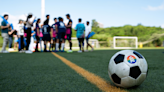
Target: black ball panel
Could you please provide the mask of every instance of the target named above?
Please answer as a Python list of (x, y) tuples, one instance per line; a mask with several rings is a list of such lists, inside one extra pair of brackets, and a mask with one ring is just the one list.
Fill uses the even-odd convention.
[(119, 54), (114, 60), (115, 63), (118, 64), (124, 61), (124, 56), (126, 55)]
[(139, 57), (137, 58), (143, 58), (143, 56), (141, 54), (136, 51), (134, 51), (133, 54), (135, 54), (135, 55)]
[(132, 67), (130, 68), (130, 72), (129, 76), (131, 76), (133, 78), (137, 79), (141, 73), (141, 71), (139, 67), (137, 66)]
[(112, 76), (111, 76), (114, 82), (118, 84), (121, 84), (121, 78), (119, 78), (116, 74), (112, 74)]

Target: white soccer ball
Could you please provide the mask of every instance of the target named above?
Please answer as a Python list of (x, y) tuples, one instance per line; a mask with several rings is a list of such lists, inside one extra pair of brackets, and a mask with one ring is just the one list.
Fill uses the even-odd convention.
[(148, 71), (148, 66), (146, 60), (141, 54), (136, 51), (132, 50), (124, 50), (120, 51), (115, 54), (114, 54), (110, 60), (108, 68), (108, 73), (110, 78), (114, 84), (120, 87), (127, 88), (135, 86), (138, 86), (146, 79)]

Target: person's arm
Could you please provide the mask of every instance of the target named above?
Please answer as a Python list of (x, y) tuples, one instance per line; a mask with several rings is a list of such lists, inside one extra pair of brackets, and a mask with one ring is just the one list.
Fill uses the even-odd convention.
[(39, 38), (40, 36), (40, 32), (39, 28), (35, 29), (37, 30), (37, 34)]
[(6, 25), (8, 26), (3, 26), (3, 23), (1, 26), (1, 29), (9, 28), (10, 26), (10, 24)]
[(70, 20), (69, 25), (65, 26), (68, 27), (72, 27), (72, 22)]
[(31, 23), (31, 21), (29, 21), (29, 18), (27, 22), (31, 25), (32, 25), (35, 20), (35, 17), (34, 19)]
[(30, 35), (32, 36), (36, 33), (34, 32)]
[(11, 30), (13, 31), (9, 31), (8, 34), (10, 35), (16, 30)]
[(56, 33), (58, 33), (58, 26), (56, 24), (55, 27)]
[(51, 38), (53, 38), (53, 28), (51, 28)]

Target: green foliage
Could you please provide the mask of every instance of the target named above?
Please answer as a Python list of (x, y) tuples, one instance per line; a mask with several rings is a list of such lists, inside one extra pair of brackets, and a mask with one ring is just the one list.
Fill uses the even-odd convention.
[(1, 35), (1, 25), (0, 27), (0, 37)]
[(94, 18), (92, 21), (92, 28), (97, 28), (98, 26), (99, 28), (98, 23)]
[[(139, 40), (139, 42), (143, 42), (149, 40), (150, 38), (151, 40), (153, 36), (154, 38), (158, 35), (155, 34), (160, 34), (164, 33), (164, 30), (160, 27), (147, 27), (140, 24), (141, 25), (136, 26), (126, 25), (122, 27), (116, 27), (104, 28), (100, 28), (96, 27), (92, 28), (92, 32), (93, 31), (97, 34), (92, 38), (98, 39), (100, 41), (107, 41), (108, 37), (121, 36), (137, 36)], [(156, 43), (157, 44), (153, 46), (161, 46), (162, 42), (164, 39), (164, 37), (160, 37), (162, 38), (156, 40), (150, 43), (152, 44)]]

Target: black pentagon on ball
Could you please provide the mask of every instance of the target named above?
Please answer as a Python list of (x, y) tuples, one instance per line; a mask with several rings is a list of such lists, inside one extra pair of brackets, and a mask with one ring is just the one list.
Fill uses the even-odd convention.
[(130, 72), (129, 76), (131, 76), (131, 77), (136, 79), (140, 76), (141, 72), (140, 68), (137, 66), (132, 67), (130, 68)]
[(124, 61), (124, 56), (126, 55), (119, 54), (114, 60), (115, 63), (118, 64)]
[(114, 82), (118, 84), (121, 84), (121, 78), (119, 78), (116, 74), (112, 74), (112, 76), (111, 76)]
[(133, 54), (135, 54), (135, 55), (139, 57), (137, 58), (143, 58), (143, 56), (141, 54), (136, 51), (134, 51)]

